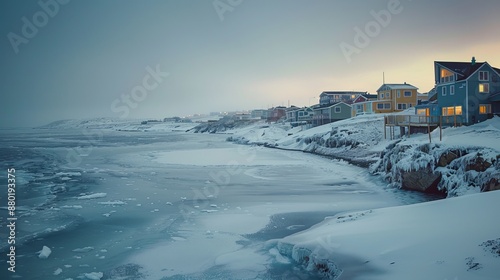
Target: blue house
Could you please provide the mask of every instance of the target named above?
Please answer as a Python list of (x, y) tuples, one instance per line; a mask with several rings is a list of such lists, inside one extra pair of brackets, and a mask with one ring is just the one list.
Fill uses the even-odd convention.
[(416, 112), (421, 115), (451, 117), (458, 119), (460, 123), (467, 124), (473, 124), (485, 120), (495, 114), (500, 114), (500, 69), (493, 67), (486, 62), (476, 62), (474, 56), (470, 62), (448, 62), (434, 61), (435, 75), (435, 97), (430, 100), (427, 104), (423, 104), (416, 106)]

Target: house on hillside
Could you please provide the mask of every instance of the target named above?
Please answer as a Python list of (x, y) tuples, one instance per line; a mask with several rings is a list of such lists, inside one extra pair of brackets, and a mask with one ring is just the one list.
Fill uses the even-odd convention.
[(434, 116), (453, 117), (457, 123), (471, 124), (483, 121), (495, 114), (500, 114), (500, 69), (493, 67), (486, 62), (476, 62), (474, 56), (470, 62), (450, 62), (434, 61), (435, 75), (435, 95), (429, 97), (429, 102), (420, 105), (416, 107), (416, 113), (421, 115)]
[(417, 92), (418, 88), (412, 85), (406, 83), (400, 84), (383, 84), (377, 91), (378, 99), (372, 103), (372, 108), (375, 113), (384, 113), (399, 112), (411, 107), (417, 106)]
[(302, 108), (297, 107), (292, 105), (293, 106), (287, 107), (285, 111), (286, 111), (286, 121), (289, 122), (296, 122), (298, 119), (298, 111)]
[(286, 119), (286, 107), (282, 106), (279, 106), (269, 109), (267, 120), (267, 122), (275, 122), (285, 117)]
[(357, 99), (361, 96), (368, 96), (370, 95), (366, 92), (352, 91), (325, 91), (320, 94), (320, 98), (319, 103), (321, 106), (330, 105), (336, 103), (343, 102), (350, 105), (351, 104)]
[(356, 98), (351, 106), (352, 108), (352, 114), (350, 115), (355, 116), (361, 114), (367, 114), (374, 113), (373, 107), (373, 103), (377, 100), (377, 95), (371, 94), (363, 94), (365, 95), (360, 95)]
[(344, 102), (337, 102), (337, 103), (321, 105), (321, 104), (313, 109), (314, 111), (314, 115), (312, 121), (313, 126), (317, 126), (345, 119), (351, 118), (352, 114), (351, 110), (351, 105)]
[(256, 109), (251, 111), (251, 118), (256, 119), (267, 119), (268, 117), (269, 111), (266, 109)]

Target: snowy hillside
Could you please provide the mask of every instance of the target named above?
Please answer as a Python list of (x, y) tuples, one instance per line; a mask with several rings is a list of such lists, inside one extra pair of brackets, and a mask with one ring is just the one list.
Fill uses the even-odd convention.
[[(499, 189), (500, 185), (500, 149), (498, 142), (500, 138), (500, 118), (496, 117), (485, 122), (470, 126), (443, 129), (443, 139), (439, 142), (439, 129), (431, 133), (432, 144), (427, 134), (417, 134), (393, 140), (384, 139), (383, 115), (365, 115), (308, 129), (292, 128), (284, 124), (267, 124), (262, 122), (232, 131), (233, 135), (227, 140), (245, 144), (257, 144), (286, 149), (300, 150), (317, 154), (337, 157), (361, 166), (372, 165), (371, 171), (384, 177), (394, 187), (413, 189), (421, 191), (446, 193), (450, 196)], [(412, 184), (415, 182), (422, 182), (422, 184)]]
[(102, 129), (107, 130), (130, 131), (141, 131), (145, 132), (150, 131), (162, 131), (166, 132), (177, 131), (186, 131), (198, 125), (198, 123), (192, 123), (158, 122), (147, 122), (144, 124), (140, 124), (145, 120), (129, 120), (106, 118), (96, 118), (92, 119), (86, 119), (82, 120), (76, 119), (64, 120), (56, 121), (37, 128), (44, 129)]
[(289, 259), (306, 269), (322, 275), (324, 279), (337, 279), (341, 274), (343, 279), (381, 279), (385, 280), (398, 279), (414, 280), (427, 279), (498, 279), (500, 255), (500, 225), (496, 216), (492, 214), (500, 212), (500, 192), (491, 192), (432, 202), (342, 214), (327, 218), (321, 223), (308, 230), (281, 239), (268, 242), (268, 248), (278, 250), (280, 258)]

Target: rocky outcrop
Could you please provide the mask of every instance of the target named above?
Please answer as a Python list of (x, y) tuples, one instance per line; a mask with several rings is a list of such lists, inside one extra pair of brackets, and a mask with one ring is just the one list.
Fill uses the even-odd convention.
[(202, 123), (190, 130), (196, 133), (221, 133), (225, 132), (229, 130), (235, 129), (247, 126), (257, 122), (257, 120), (239, 120), (228, 117), (226, 117), (217, 121), (211, 122)]
[(438, 144), (407, 144), (402, 141), (389, 146), (384, 150), (378, 162), (371, 166), (372, 173), (382, 175), (392, 186), (404, 189), (419, 191), (429, 193), (442, 193), (451, 196), (457, 196), (465, 193), (496, 190), (500, 189), (500, 156), (497, 151), (491, 149), (478, 147), (451, 148)]
[(428, 170), (418, 170), (414, 171), (402, 171), (401, 178), (401, 189), (413, 190), (428, 193), (443, 193), (438, 188), (438, 186), (442, 176), (441, 173)]

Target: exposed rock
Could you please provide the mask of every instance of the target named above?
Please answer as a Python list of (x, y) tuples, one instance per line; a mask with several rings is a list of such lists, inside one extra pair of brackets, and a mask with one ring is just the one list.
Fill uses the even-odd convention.
[(499, 180), (495, 178), (491, 178), (482, 188), (483, 193), (484, 192), (489, 191), (500, 190), (500, 182)]
[(401, 174), (402, 179), (401, 188), (405, 189), (418, 191), (428, 193), (442, 193), (442, 191), (439, 191), (437, 187), (441, 179), (442, 175), (438, 172), (434, 172), (426, 170), (417, 170), (415, 171), (403, 171)]
[(468, 171), (473, 170), (479, 172), (483, 172), (487, 169), (492, 165), (490, 162), (486, 161), (479, 155), (478, 156), (468, 163), (465, 170)]
[(452, 151), (448, 151), (448, 152), (443, 153), (440, 157), (438, 161), (438, 166), (443, 167), (447, 166), (450, 163), (454, 160), (458, 158), (458, 155)]

